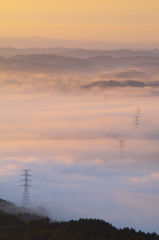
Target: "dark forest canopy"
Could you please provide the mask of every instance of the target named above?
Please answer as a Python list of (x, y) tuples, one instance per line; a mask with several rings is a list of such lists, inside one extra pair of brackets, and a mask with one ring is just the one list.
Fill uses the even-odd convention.
[(159, 240), (159, 236), (155, 233), (145, 233), (140, 231), (138, 232), (131, 228), (118, 229), (114, 227), (109, 223), (102, 220), (96, 219), (80, 219), (77, 221), (72, 220), (68, 222), (53, 222), (48, 218), (43, 218), (36, 220), (30, 219), (32, 220), (26, 221), (20, 220), (17, 216), (9, 214), (4, 213), (0, 212), (0, 240), (6, 239), (23, 240), (82, 240), (119, 240), (117, 239), (124, 240)]
[[(72, 220), (68, 222), (59, 222), (53, 221), (46, 217), (41, 216), (34, 213), (24, 212), (17, 211), (22, 209), (16, 206), (15, 204), (2, 199), (0, 199), (0, 239), (21, 240), (83, 240), (159, 240), (159, 236), (155, 233), (145, 233), (140, 231), (138, 232), (131, 228), (118, 229), (113, 226), (109, 223), (103, 220), (95, 219), (86, 219)], [(11, 210), (15, 213), (10, 214)], [(7, 209), (9, 211), (3, 211)]]

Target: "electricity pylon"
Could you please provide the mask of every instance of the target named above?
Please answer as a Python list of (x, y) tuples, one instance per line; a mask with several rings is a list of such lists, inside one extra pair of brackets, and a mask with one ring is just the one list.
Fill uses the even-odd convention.
[(121, 140), (123, 139), (119, 140), (118, 139), (118, 144), (119, 142), (118, 146), (120, 149), (121, 156), (123, 153), (123, 151), (125, 147), (125, 140)]
[(136, 109), (137, 117), (140, 117), (141, 109), (139, 108)]
[(104, 94), (105, 98), (106, 100), (108, 96), (108, 94)]
[(135, 116), (133, 121), (135, 126), (136, 126), (140, 125), (140, 121), (138, 116)]
[(23, 196), (22, 201), (22, 207), (24, 207), (28, 209), (32, 208), (31, 207), (29, 192), (29, 187), (31, 187), (31, 185), (29, 185), (29, 182), (31, 182), (31, 180), (29, 180), (29, 176), (30, 178), (31, 176), (28, 172), (31, 170), (23, 170), (24, 172), (25, 173), (20, 176), (24, 176), (24, 179), (20, 180), (25, 182), (24, 183), (24, 184), (20, 186), (24, 186)]

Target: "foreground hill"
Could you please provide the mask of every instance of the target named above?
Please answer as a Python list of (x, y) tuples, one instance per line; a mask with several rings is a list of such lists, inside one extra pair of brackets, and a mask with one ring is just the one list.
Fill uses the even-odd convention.
[(51, 222), (49, 218), (42, 218), (38, 220), (22, 221), (17, 217), (13, 215), (2, 213), (0, 213), (0, 239), (3, 240), (9, 239), (12, 240), (140, 240), (158, 240), (159, 236), (154, 233), (150, 234), (150, 233), (137, 232), (133, 229), (126, 228), (122, 229), (118, 229), (114, 227), (110, 224), (102, 220), (92, 219), (80, 219), (77, 221), (72, 220), (68, 222)]

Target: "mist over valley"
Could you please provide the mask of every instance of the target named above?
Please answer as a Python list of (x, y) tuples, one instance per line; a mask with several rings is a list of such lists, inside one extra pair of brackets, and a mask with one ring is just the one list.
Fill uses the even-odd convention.
[(24, 189), (20, 185), (22, 170), (27, 169), (31, 170), (32, 180), (29, 190), (32, 207), (40, 206), (45, 208), (49, 213), (50, 218), (58, 221), (85, 218), (102, 219), (111, 223), (118, 228), (130, 227), (147, 232), (158, 232), (158, 220), (159, 212), (158, 208), (159, 154), (158, 146), (159, 142), (159, 113), (158, 109), (159, 91), (159, 50), (100, 50), (64, 48), (32, 48), (26, 49), (0, 48), (0, 95), (1, 117), (0, 126), (1, 132), (0, 136), (1, 146), (0, 151), (1, 165), (0, 169), (1, 189), (1, 198), (13, 202), (20, 208)]

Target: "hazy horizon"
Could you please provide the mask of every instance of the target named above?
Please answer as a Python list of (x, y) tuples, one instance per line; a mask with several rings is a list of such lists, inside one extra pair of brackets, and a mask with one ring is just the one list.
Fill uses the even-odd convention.
[(65, 39), (58, 39), (39, 37), (18, 37), (0, 36), (0, 47), (11, 47), (19, 49), (20, 48), (72, 48), (77, 48), (95, 50), (109, 50), (130, 49), (139, 49), (144, 50), (158, 48), (159, 50), (159, 41), (150, 42), (148, 41), (123, 42), (106, 40), (100, 41), (91, 40), (83, 41), (85, 40)]

